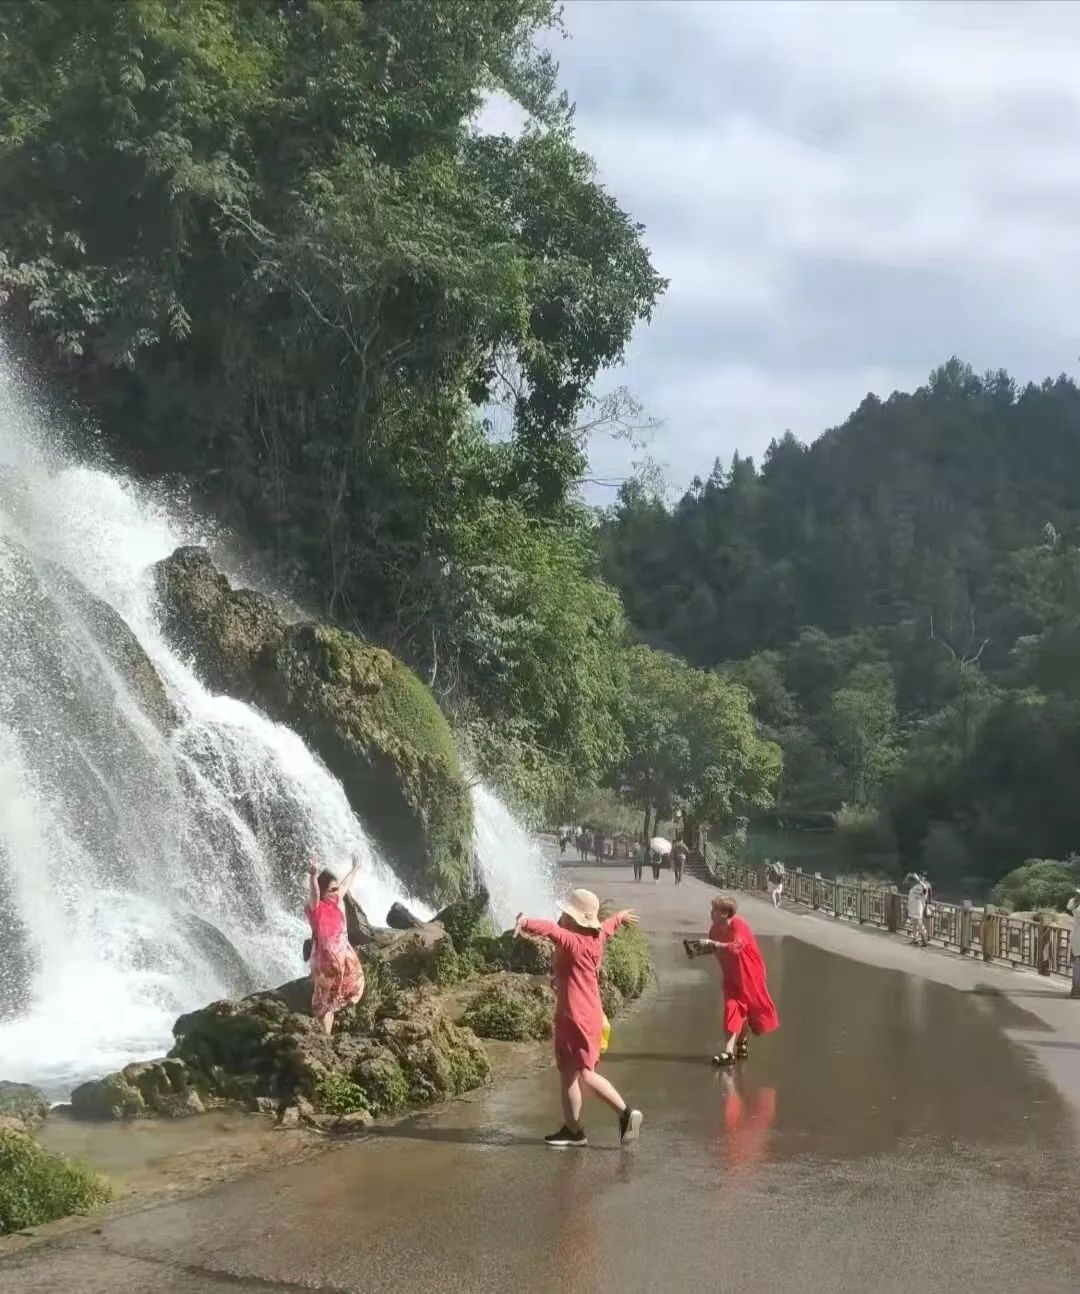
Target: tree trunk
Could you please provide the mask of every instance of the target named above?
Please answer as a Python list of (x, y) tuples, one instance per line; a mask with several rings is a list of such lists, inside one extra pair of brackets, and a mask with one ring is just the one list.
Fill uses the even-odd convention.
[(645, 807), (643, 838), (646, 847), (650, 838), (650, 828), (652, 812), (652, 805), (647, 803)]
[(688, 849), (696, 855), (699, 851), (700, 824), (696, 818), (686, 815), (683, 822), (683, 839)]

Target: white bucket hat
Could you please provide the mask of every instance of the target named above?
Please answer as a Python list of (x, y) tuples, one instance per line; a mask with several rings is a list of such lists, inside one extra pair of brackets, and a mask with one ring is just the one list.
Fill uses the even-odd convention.
[(599, 930), (601, 926), (599, 915), (599, 900), (595, 894), (585, 889), (575, 889), (559, 904), (561, 910), (568, 915), (580, 926), (587, 929)]

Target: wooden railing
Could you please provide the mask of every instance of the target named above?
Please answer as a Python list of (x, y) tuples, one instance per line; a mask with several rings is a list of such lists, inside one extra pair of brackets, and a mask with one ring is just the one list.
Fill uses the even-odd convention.
[[(1043, 974), (1071, 975), (1071, 929), (1035, 918), (1016, 917), (990, 907), (980, 908), (934, 901), (926, 921), (929, 940), (939, 946), (994, 963), (1029, 967)], [(901, 933), (907, 928), (907, 895), (897, 890), (866, 883), (827, 879), (796, 869), (785, 874), (786, 898), (836, 918)], [(714, 884), (753, 893), (766, 891), (765, 867), (717, 863), (708, 874)]]

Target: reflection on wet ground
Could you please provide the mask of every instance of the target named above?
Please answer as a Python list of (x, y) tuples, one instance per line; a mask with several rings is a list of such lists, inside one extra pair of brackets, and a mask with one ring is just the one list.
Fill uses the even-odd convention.
[(1077, 1288), (1078, 1225), (1071, 1193), (1075, 1161), (1070, 1110), (1032, 1062), (1002, 1036), (1001, 1025), (1037, 1028), (1019, 1007), (992, 994), (963, 993), (910, 976), (842, 959), (798, 940), (761, 940), (784, 1024), (778, 1033), (753, 1045), (750, 1061), (733, 1072), (717, 1072), (707, 1062), (717, 1043), (718, 994), (709, 962), (686, 962), (674, 940), (662, 951), (659, 989), (634, 1012), (616, 1020), (605, 1072), (647, 1115), (641, 1143), (631, 1151), (617, 1149), (614, 1122), (600, 1106), (586, 1107), (590, 1150), (551, 1151), (539, 1143), (559, 1119), (553, 1074), (533, 1074), (430, 1116), (410, 1120), (305, 1163), (107, 1224), (85, 1254), (54, 1250), (0, 1267), (4, 1291), (44, 1288), (80, 1256), (81, 1291), (128, 1288), (104, 1281), (109, 1262), (152, 1263), (157, 1294), (196, 1288), (191, 1273), (228, 1272), (234, 1288), (265, 1281), (343, 1290), (593, 1291), (713, 1288), (747, 1291), (968, 1291), (982, 1284), (1062, 1293)]

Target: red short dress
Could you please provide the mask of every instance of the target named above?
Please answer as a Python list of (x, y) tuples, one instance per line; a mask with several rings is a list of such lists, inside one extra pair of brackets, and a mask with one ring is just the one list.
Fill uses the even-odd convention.
[(604, 921), (599, 932), (585, 932), (566, 929), (551, 920), (528, 919), (522, 926), (525, 933), (550, 939), (554, 943), (553, 968), (557, 997), (554, 1027), (554, 1046), (556, 1062), (560, 1069), (595, 1069), (600, 1057), (603, 1015), (598, 978), (605, 944), (622, 922), (617, 914)]
[(714, 950), (722, 972), (724, 1000), (724, 1029), (727, 1034), (740, 1033), (747, 1024), (755, 1035), (771, 1032), (779, 1027), (779, 1019), (775, 1005), (768, 991), (765, 963), (756, 940), (749, 926), (742, 918), (735, 916), (726, 923), (726, 928), (715, 922), (709, 932), (709, 939), (727, 942), (728, 946)]

